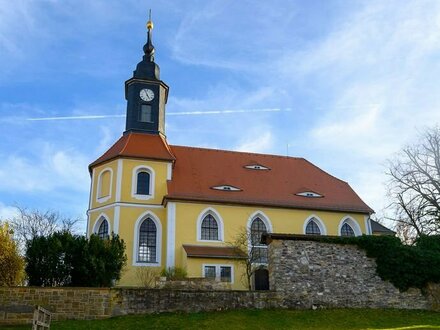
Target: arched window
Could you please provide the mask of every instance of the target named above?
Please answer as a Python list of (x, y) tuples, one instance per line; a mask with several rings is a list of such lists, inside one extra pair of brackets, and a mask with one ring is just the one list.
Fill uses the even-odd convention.
[(139, 229), (138, 250), (137, 262), (153, 263), (157, 262), (156, 258), (157, 246), (157, 229), (155, 224), (153, 220), (148, 217), (142, 223)]
[(201, 226), (201, 239), (204, 240), (219, 240), (219, 235), (218, 225), (216, 220), (211, 214), (207, 214), (202, 221)]
[(267, 233), (267, 228), (264, 222), (259, 217), (253, 218), (250, 228), (250, 250), (251, 258), (252, 262), (257, 263), (267, 263), (267, 246), (261, 242), (261, 238), (264, 233)]
[(352, 237), (350, 236), (355, 236), (355, 233), (353, 229), (348, 223), (344, 223), (341, 228), (341, 236)]
[(97, 191), (97, 199), (99, 202), (103, 202), (109, 199), (111, 194), (111, 190), (112, 172), (110, 168), (107, 168), (100, 173), (98, 178)]
[(149, 173), (145, 171), (142, 171), (137, 174), (137, 181), (136, 194), (139, 195), (149, 195), (150, 193), (150, 175)]
[(315, 222), (315, 218), (312, 218), (308, 223), (306, 227), (305, 233), (308, 235), (321, 235), (321, 231), (317, 223)]
[(132, 186), (131, 191), (133, 199), (144, 200), (148, 200), (154, 198), (154, 186), (155, 174), (154, 169), (146, 165), (139, 165), (133, 169), (132, 176)]
[(104, 239), (108, 239), (109, 237), (109, 227), (108, 223), (106, 219), (103, 219), (99, 227), (97, 234), (99, 238)]

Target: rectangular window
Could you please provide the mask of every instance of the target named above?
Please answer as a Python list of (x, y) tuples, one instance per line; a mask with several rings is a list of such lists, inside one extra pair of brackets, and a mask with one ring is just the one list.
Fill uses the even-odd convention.
[(152, 114), (151, 107), (150, 105), (142, 104), (141, 107), (139, 114), (139, 121), (142, 122), (152, 122)]
[(214, 265), (205, 265), (203, 269), (203, 273), (204, 277), (209, 279), (213, 279), (217, 281), (232, 283), (233, 281), (233, 273), (232, 266)]
[(216, 279), (216, 267), (214, 266), (205, 266), (204, 269), (204, 277), (207, 278), (212, 279)]
[(231, 273), (231, 267), (227, 266), (221, 266), (220, 269), (220, 280), (223, 282), (231, 282), (232, 280)]

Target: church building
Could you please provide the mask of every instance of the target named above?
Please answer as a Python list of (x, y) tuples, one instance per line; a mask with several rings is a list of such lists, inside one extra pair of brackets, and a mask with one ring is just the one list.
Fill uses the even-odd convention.
[[(374, 234), (370, 217), (373, 211), (356, 193), (349, 184), (329, 174), (303, 158), (172, 145), (168, 143), (165, 130), (166, 106), (170, 87), (160, 79), (160, 70), (154, 59), (155, 49), (152, 43), (152, 24), (149, 20), (147, 42), (143, 48), (145, 54), (137, 66), (131, 78), (125, 82), (125, 97), (127, 101), (126, 128), (119, 140), (89, 166), (91, 177), (91, 187), (88, 214), (87, 235), (96, 234), (104, 239), (115, 232), (126, 242), (127, 268), (117, 286), (137, 286), (141, 284), (136, 274), (139, 267), (149, 267), (158, 271), (170, 267), (185, 268), (189, 277), (206, 277), (229, 283), (232, 289), (247, 289), (246, 284), (242, 281), (244, 269), (239, 259), (243, 257), (234, 253), (231, 243), (243, 231), (250, 233), (249, 246), (259, 251), (256, 261), (263, 271), (258, 276), (264, 276), (264, 270), (267, 265), (267, 248), (260, 240), (261, 234), (266, 232), (292, 234), (353, 236)], [(263, 288), (260, 278), (253, 278), (253, 288)]]

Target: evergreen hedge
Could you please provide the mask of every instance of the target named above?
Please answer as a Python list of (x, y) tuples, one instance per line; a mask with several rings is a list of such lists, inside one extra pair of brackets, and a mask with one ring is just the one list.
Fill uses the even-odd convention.
[(26, 264), (25, 270), (28, 278), (29, 285), (42, 286), (74, 286), (97, 287), (108, 287), (113, 285), (115, 281), (120, 279), (122, 269), (126, 262), (125, 247), (125, 242), (116, 235), (112, 235), (109, 239), (101, 239), (96, 235), (91, 235), (88, 240), (85, 236), (73, 235), (69, 232), (56, 232), (52, 235), (36, 237), (28, 242), (25, 256)]

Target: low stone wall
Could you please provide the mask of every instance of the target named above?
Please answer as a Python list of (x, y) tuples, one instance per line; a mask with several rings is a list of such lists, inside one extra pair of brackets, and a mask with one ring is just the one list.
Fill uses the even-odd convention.
[(187, 312), (212, 311), (242, 308), (276, 308), (281, 305), (275, 292), (221, 291), (171, 290), (165, 289), (119, 288), (51, 288), (17, 287), (10, 288), (0, 287), (0, 324), (30, 322), (31, 314), (22, 312), (30, 312), (35, 305), (40, 305), (52, 312), (54, 320), (77, 319), (97, 319), (120, 315), (183, 311)]
[(432, 302), (428, 295), (423, 295), (419, 289), (411, 289), (406, 292), (401, 292), (388, 281), (383, 281), (376, 273), (376, 260), (367, 257), (365, 251), (353, 245), (346, 245), (325, 243), (304, 240), (304, 236), (297, 239), (291, 236), (291, 239), (274, 239), (269, 245), (269, 270), (270, 288), (279, 293), (282, 297), (284, 307), (292, 308), (333, 307), (342, 308), (346, 307), (355, 308), (391, 308), (414, 309), (432, 309)]
[(362, 308), (440, 309), (440, 288), (437, 284), (427, 287), (427, 295), (423, 295), (420, 290), (412, 289), (402, 293), (389, 282), (381, 280), (375, 272), (376, 266), (375, 260), (367, 257), (364, 251), (354, 246), (315, 242), (306, 240), (302, 236), (301, 240), (287, 239), (273, 239), (269, 246), (269, 275), (271, 291), (265, 291), (195, 290), (127, 288), (70, 288), (0, 287), (0, 325), (5, 323), (30, 322), (31, 311), (35, 305), (40, 305), (53, 313), (54, 320), (75, 319), (97, 319), (120, 315), (181, 311), (186, 312), (212, 311), (243, 308), (261, 309), (266, 308)]
[(231, 290), (231, 284), (227, 282), (223, 282), (216, 280), (212, 279), (200, 278), (189, 278), (182, 280), (168, 280), (162, 277), (156, 280), (154, 288), (161, 289), (185, 290), (208, 291), (214, 291)]

